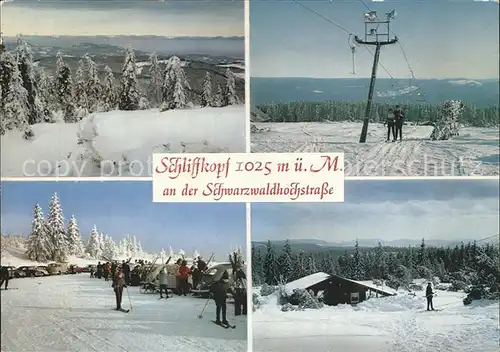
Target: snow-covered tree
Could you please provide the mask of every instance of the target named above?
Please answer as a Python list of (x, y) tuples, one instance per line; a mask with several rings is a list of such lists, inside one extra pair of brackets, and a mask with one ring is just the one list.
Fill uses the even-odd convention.
[(2, 69), (2, 73), (1, 77), (2, 95), (0, 110), (2, 117), (0, 120), (0, 131), (2, 135), (8, 130), (17, 130), (26, 131), (28, 128), (29, 110), (28, 95), (27, 90), (24, 88), (22, 78), (15, 57), (8, 52), (3, 52), (1, 55), (0, 68)]
[(200, 255), (200, 253), (196, 250), (195, 250), (192, 257), (194, 259), (192, 260), (197, 260), (197, 259)]
[(224, 106), (234, 105), (238, 104), (238, 98), (236, 93), (235, 78), (233, 72), (228, 68), (227, 67), (226, 74), (226, 83), (222, 104)]
[(104, 250), (105, 244), (105, 237), (104, 233), (101, 232), (99, 235), (99, 257), (101, 258)]
[(276, 254), (273, 246), (270, 240), (269, 242), (268, 240), (266, 253), (264, 261), (264, 272), (265, 280), (266, 284), (271, 285), (275, 285), (279, 277)]
[(47, 74), (46, 70), (42, 66), (37, 66), (35, 72), (35, 76), (38, 86), (39, 98), (44, 108), (44, 122), (54, 122), (52, 112), (56, 110), (56, 106), (53, 77)]
[(169, 256), (173, 257), (174, 255), (174, 251), (172, 247), (170, 245), (169, 248)]
[(66, 237), (65, 223), (61, 204), (57, 193), (54, 193), (51, 199), (49, 210), (49, 214), (47, 220), (47, 224), (50, 232), (50, 236), (52, 243), (53, 248), (52, 253), (52, 260), (62, 262), (66, 261), (68, 254), (68, 245)]
[(156, 104), (160, 104), (161, 100), (161, 88), (163, 84), (162, 72), (158, 58), (157, 54), (155, 52), (150, 55), (149, 60), (150, 65), (149, 70), (150, 79), (149, 86), (149, 94), (152, 101)]
[(38, 89), (37, 82), (35, 78), (35, 73), (32, 53), (29, 45), (19, 36), (16, 49), (17, 61), (23, 84), (23, 87), (26, 89), (28, 102), (28, 122), (30, 125), (42, 122), (44, 119), (44, 109), (38, 95)]
[(179, 256), (183, 258), (185, 257), (185, 251), (182, 249), (180, 249), (179, 252)]
[(120, 110), (137, 110), (139, 107), (139, 103), (141, 96), (140, 89), (137, 77), (137, 68), (134, 50), (130, 46), (126, 51), (125, 59), (122, 71), (120, 93), (118, 101), (118, 106)]
[(73, 99), (73, 84), (71, 70), (67, 64), (65, 63), (63, 54), (59, 51), (57, 55), (56, 68), (56, 72), (54, 86), (56, 94), (56, 98), (59, 106), (63, 113), (65, 122), (76, 122), (75, 111), (75, 107)]
[(84, 55), (84, 59), (86, 70), (86, 85), (85, 89), (88, 100), (88, 107), (90, 113), (100, 111), (102, 87), (100, 81), (96, 64), (88, 54)]
[(68, 225), (67, 234), (68, 250), (68, 254), (80, 257), (84, 254), (84, 248), (80, 233), (78, 226), (77, 221), (74, 215), (72, 215), (69, 221)]
[(116, 88), (114, 84), (114, 80), (115, 80), (112, 69), (109, 66), (105, 66), (104, 70), (105, 72), (104, 78), (102, 84), (102, 111), (110, 111), (116, 108), (117, 100), (117, 95)]
[(448, 100), (443, 103), (441, 118), (436, 122), (435, 126), (430, 138), (433, 140), (448, 140), (454, 137), (459, 135), (459, 124), (458, 120), (462, 113), (464, 108), (464, 104), (460, 101), (452, 100)]
[(75, 79), (73, 89), (74, 102), (77, 109), (85, 110), (87, 113), (89, 108), (89, 100), (87, 94), (87, 74), (84, 61), (83, 60), (79, 60), (77, 69), (75, 73)]
[(188, 81), (180, 59), (176, 56), (173, 56), (167, 61), (164, 76), (162, 91), (162, 104), (161, 111), (184, 108), (188, 105), (188, 92), (191, 88)]
[(30, 260), (40, 262), (45, 262), (52, 259), (52, 244), (50, 237), (49, 230), (45, 221), (42, 209), (37, 202), (34, 207), (31, 231), (26, 241), (27, 247), (26, 255)]
[(116, 260), (118, 255), (116, 245), (111, 236), (105, 235), (104, 237), (103, 246), (103, 250), (101, 256), (103, 260), (109, 261)]
[(201, 102), (201, 106), (203, 107), (210, 106), (214, 106), (214, 100), (212, 88), (212, 77), (211, 73), (207, 70), (205, 77), (202, 88)]
[(144, 252), (143, 249), (142, 245), (140, 241), (137, 241), (136, 254), (138, 256), (142, 256)]
[(89, 240), (87, 246), (86, 251), (89, 256), (90, 257), (94, 259), (98, 259), (101, 253), (100, 252), (100, 235), (97, 229), (96, 225), (94, 225), (91, 232)]
[(292, 281), (294, 276), (293, 267), (293, 257), (292, 253), (291, 246), (288, 240), (287, 240), (284, 247), (283, 251), (279, 258), (280, 268), (280, 273), (284, 282), (288, 282)]
[(217, 85), (217, 88), (216, 93), (213, 98), (213, 105), (211, 106), (218, 107), (219, 107), (223, 106), (223, 102), (224, 96), (223, 90), (221, 86), (222, 85)]

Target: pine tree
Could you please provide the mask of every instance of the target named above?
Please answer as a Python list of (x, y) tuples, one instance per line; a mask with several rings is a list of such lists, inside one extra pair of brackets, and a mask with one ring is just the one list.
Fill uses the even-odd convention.
[(266, 254), (264, 261), (264, 271), (265, 283), (269, 285), (276, 285), (279, 279), (278, 275), (279, 273), (277, 265), (277, 260), (273, 245), (268, 239)]
[(88, 244), (87, 245), (86, 251), (90, 257), (94, 259), (98, 259), (100, 254), (100, 235), (97, 229), (96, 225), (94, 225), (91, 232)]
[(60, 262), (66, 261), (68, 253), (68, 246), (65, 228), (63, 212), (58, 195), (54, 193), (51, 199), (49, 209), (49, 213), (47, 221), (50, 233), (50, 237), (52, 242), (53, 249), (52, 254), (52, 260)]
[(81, 257), (84, 253), (83, 243), (81, 237), (80, 233), (76, 219), (74, 215), (72, 215), (69, 221), (68, 226), (67, 232), (68, 252), (69, 255), (73, 255), (79, 257)]
[(207, 70), (203, 84), (203, 89), (201, 97), (201, 106), (204, 107), (210, 106), (214, 106), (214, 100), (212, 90), (212, 78), (211, 73)]
[(39, 98), (41, 101), (44, 108), (44, 122), (53, 122), (52, 111), (56, 109), (54, 97), (55, 97), (53, 86), (54, 84), (52, 76), (48, 75), (43, 67), (38, 66), (35, 71), (35, 78), (38, 85), (39, 94)]
[(140, 89), (137, 77), (137, 69), (135, 55), (134, 51), (130, 46), (126, 51), (125, 59), (124, 64), (122, 69), (121, 84), (120, 93), (118, 101), (118, 106), (119, 110), (136, 110), (139, 108), (139, 104), (141, 96)]
[(88, 109), (90, 113), (100, 111), (101, 107), (101, 95), (102, 91), (101, 89), (101, 85), (96, 64), (87, 53), (84, 57), (84, 59), (86, 70), (86, 84), (85, 89), (88, 101)]
[(45, 262), (51, 259), (52, 255), (52, 244), (50, 240), (47, 225), (44, 218), (42, 209), (37, 202), (34, 207), (32, 224), (31, 231), (26, 241), (27, 247), (26, 255), (30, 260), (40, 262)]
[(2, 135), (8, 130), (17, 130), (26, 131), (28, 127), (29, 112), (28, 95), (28, 91), (24, 88), (22, 78), (15, 58), (9, 52), (3, 52), (1, 56), (1, 64), (2, 74), (0, 78), (2, 82), (2, 96), (0, 110), (2, 117), (0, 120), (0, 131)]
[(191, 88), (184, 71), (181, 60), (176, 56), (173, 56), (167, 61), (164, 76), (162, 91), (162, 104), (161, 111), (184, 108), (188, 103), (187, 93)]
[(221, 85), (217, 85), (217, 90), (215, 96), (214, 94), (213, 102), (213, 106), (216, 107), (222, 107), (224, 103), (224, 94)]
[(102, 257), (104, 251), (105, 243), (105, 237), (104, 233), (100, 232), (99, 235), (99, 258), (103, 258)]
[(224, 92), (223, 103), (222, 105), (225, 106), (234, 105), (238, 104), (238, 98), (236, 93), (235, 80), (234, 75), (231, 70), (227, 67), (226, 74), (226, 84)]
[(116, 245), (112, 237), (111, 237), (107, 235), (104, 236), (103, 245), (102, 258), (107, 261), (112, 261), (116, 259), (117, 257), (117, 250)]
[(150, 66), (149, 71), (150, 79), (149, 86), (149, 90), (150, 96), (157, 106), (161, 101), (161, 88), (163, 84), (161, 68), (159, 62), (157, 54), (154, 52), (150, 55), (149, 60)]
[(105, 75), (102, 84), (102, 89), (101, 87), (102, 95), (102, 111), (110, 111), (116, 109), (117, 99), (116, 89), (114, 83), (114, 77), (112, 69), (108, 66), (104, 67)]
[(17, 57), (17, 61), (23, 84), (23, 86), (27, 92), (28, 106), (28, 123), (31, 125), (42, 122), (44, 119), (44, 109), (38, 95), (38, 90), (37, 83), (35, 79), (35, 73), (32, 54), (30, 46), (20, 37), (18, 39), (16, 51)]
[(84, 61), (83, 60), (79, 60), (77, 69), (75, 73), (75, 80), (73, 88), (73, 95), (75, 99), (75, 108), (83, 110), (88, 112), (89, 108), (89, 99), (87, 95), (87, 74)]
[(293, 280), (294, 274), (294, 269), (293, 256), (291, 246), (289, 240), (286, 240), (284, 247), (283, 252), (280, 259), (280, 264), (282, 277), (285, 282), (289, 282)]
[(462, 102), (453, 100), (448, 100), (443, 103), (441, 117), (436, 123), (433, 131), (430, 138), (433, 140), (448, 140), (454, 137), (459, 135), (459, 125), (458, 120), (464, 110), (464, 106)]
[(72, 79), (71, 70), (68, 65), (64, 61), (63, 54), (59, 51), (57, 55), (56, 68), (56, 74), (54, 86), (59, 107), (62, 111), (64, 116), (64, 121), (69, 123), (76, 122), (75, 108), (73, 98), (73, 83)]
[(263, 266), (263, 262), (262, 257), (260, 251), (256, 250), (253, 244), (252, 245), (252, 251), (251, 249), (252, 256), (251, 260), (252, 266), (252, 281), (254, 285), (254, 286), (261, 285), (265, 280), (264, 281)]
[(307, 271), (307, 265), (304, 251), (302, 249), (298, 254), (295, 259), (295, 266), (294, 264), (295, 270), (295, 275), (294, 280), (307, 276), (308, 269)]
[(362, 262), (360, 253), (359, 248), (359, 243), (357, 239), (355, 242), (355, 251), (353, 256), (352, 265), (352, 279), (357, 280), (362, 280), (364, 277), (363, 263)]

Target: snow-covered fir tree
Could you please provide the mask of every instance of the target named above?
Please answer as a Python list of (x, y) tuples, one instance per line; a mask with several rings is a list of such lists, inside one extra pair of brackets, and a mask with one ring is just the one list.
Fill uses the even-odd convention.
[(213, 106), (215, 107), (219, 107), (223, 106), (224, 94), (223, 90), (221, 85), (217, 85), (217, 89), (213, 99)]
[(431, 135), (431, 140), (448, 140), (454, 137), (459, 135), (459, 124), (458, 120), (463, 111), (464, 107), (463, 103), (461, 101), (451, 100), (443, 102), (441, 118), (436, 122), (434, 129)]
[(173, 56), (167, 61), (164, 76), (162, 91), (162, 102), (161, 111), (184, 108), (188, 105), (188, 93), (191, 88), (188, 81), (180, 59), (176, 56)]
[(75, 77), (74, 81), (73, 92), (75, 107), (81, 111), (85, 111), (82, 117), (83, 117), (88, 113), (89, 107), (89, 100), (87, 96), (87, 74), (85, 64), (83, 60), (79, 60), (76, 72), (75, 73)]
[(136, 257), (137, 255), (138, 257), (142, 256), (144, 252), (143, 249), (142, 245), (140, 241), (137, 241)]
[(91, 231), (90, 237), (86, 248), (86, 251), (90, 258), (97, 259), (99, 258), (101, 254), (100, 243), (100, 235), (97, 229), (96, 225), (94, 225)]
[(105, 244), (105, 237), (104, 233), (101, 232), (99, 235), (99, 257), (102, 257), (102, 254), (104, 250)]
[(52, 258), (52, 245), (48, 228), (44, 218), (42, 209), (37, 202), (34, 207), (33, 214), (33, 219), (30, 233), (27, 238), (26, 245), (27, 249), (26, 254), (29, 260), (40, 262), (46, 262)]
[(169, 256), (172, 257), (174, 256), (174, 251), (172, 247), (170, 245), (169, 248)]
[(184, 260), (185, 256), (185, 251), (182, 249), (180, 249), (179, 252), (179, 256), (183, 258)]
[(62, 52), (58, 52), (57, 56), (56, 65), (56, 72), (54, 85), (56, 94), (56, 98), (59, 108), (62, 112), (64, 117), (64, 121), (69, 123), (76, 122), (75, 109), (73, 98), (73, 84), (71, 70), (64, 60), (64, 56)]
[(149, 93), (150, 99), (155, 103), (153, 104), (159, 105), (161, 101), (161, 87), (163, 86), (162, 69), (161, 69), (157, 54), (154, 51), (149, 58), (149, 65), (150, 63), (149, 72), (150, 77), (149, 88)]
[(116, 245), (111, 236), (106, 235), (105, 234), (103, 243), (104, 242), (102, 255), (102, 259), (109, 261), (116, 260), (118, 255)]
[(117, 95), (116, 88), (114, 84), (114, 79), (115, 81), (114, 75), (112, 70), (109, 66), (105, 66), (104, 70), (105, 74), (102, 83), (102, 111), (110, 111), (115, 109), (117, 104)]
[(47, 74), (46, 70), (42, 66), (37, 66), (35, 72), (35, 77), (38, 85), (39, 97), (41, 101), (44, 108), (44, 122), (52, 123), (53, 121), (52, 111), (56, 110), (56, 106), (53, 77)]
[(201, 106), (204, 107), (210, 106), (214, 106), (214, 100), (212, 88), (212, 77), (211, 73), (207, 70), (204, 80), (202, 88), (201, 102)]
[(26, 131), (28, 128), (29, 110), (28, 95), (27, 90), (24, 88), (22, 78), (15, 57), (8, 52), (3, 52), (1, 55), (1, 63), (0, 67), (2, 70), (1, 82), (2, 80), (2, 96), (0, 110), (2, 117), (0, 120), (0, 131), (2, 135), (8, 130), (15, 130)]
[(98, 72), (96, 64), (88, 54), (84, 55), (84, 59), (86, 70), (86, 93), (88, 100), (88, 108), (90, 113), (101, 111), (101, 97), (102, 99), (101, 83)]
[(23, 84), (23, 85), (27, 92), (28, 106), (28, 122), (30, 125), (39, 123), (45, 120), (44, 113), (44, 109), (38, 95), (39, 95), (37, 83), (35, 76), (33, 58), (30, 46), (19, 36), (16, 49), (17, 61)]
[(235, 78), (233, 73), (228, 67), (225, 74), (226, 76), (226, 86), (225, 86), (222, 104), (224, 106), (234, 105), (238, 104), (238, 98), (236, 93)]
[(67, 230), (68, 252), (69, 255), (73, 255), (79, 257), (83, 255), (85, 251), (80, 232), (78, 226), (77, 221), (74, 215), (72, 215), (69, 221)]
[(66, 236), (65, 223), (61, 204), (57, 193), (54, 193), (51, 199), (47, 221), (48, 226), (53, 248), (51, 260), (62, 262), (66, 261), (68, 254), (68, 241)]
[(137, 77), (137, 68), (134, 50), (129, 46), (126, 51), (125, 59), (124, 64), (122, 70), (121, 80), (120, 91), (118, 102), (118, 108), (121, 110), (136, 110), (139, 108), (139, 104), (141, 97), (140, 89), (139, 84)]
[(269, 285), (276, 285), (279, 279), (279, 273), (277, 264), (277, 260), (275, 251), (271, 241), (268, 241), (266, 255), (264, 259), (264, 270), (265, 282)]

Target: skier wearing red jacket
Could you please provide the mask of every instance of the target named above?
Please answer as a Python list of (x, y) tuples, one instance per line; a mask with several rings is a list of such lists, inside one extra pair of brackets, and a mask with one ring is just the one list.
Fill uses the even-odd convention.
[(180, 285), (180, 294), (183, 294), (185, 297), (189, 291), (189, 285), (188, 281), (189, 275), (191, 272), (190, 268), (187, 265), (187, 261), (183, 260), (180, 267), (178, 272), (177, 275), (179, 277)]

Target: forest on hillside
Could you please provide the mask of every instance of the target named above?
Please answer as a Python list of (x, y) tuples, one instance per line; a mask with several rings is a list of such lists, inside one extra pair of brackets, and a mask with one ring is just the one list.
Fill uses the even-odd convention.
[[(296, 102), (257, 105), (257, 107), (270, 118), (272, 122), (319, 122), (330, 121), (339, 122), (343, 121), (358, 122), (363, 120), (366, 107), (366, 102), (361, 101), (357, 102), (347, 101), (320, 101), (316, 102), (304, 101), (298, 101)], [(464, 103), (462, 111), (457, 121), (465, 126), (478, 127), (495, 127), (499, 125), (499, 109), (496, 107), (478, 107)], [(415, 102), (400, 105), (405, 112), (405, 121), (418, 124), (430, 124), (438, 122), (441, 118), (443, 114), (443, 106)], [(371, 122), (383, 123), (391, 110), (395, 106), (387, 103), (374, 103), (372, 107), (371, 115)]]
[(357, 241), (353, 249), (345, 249), (342, 253), (338, 249), (319, 252), (312, 252), (308, 253), (303, 251), (294, 252), (291, 244), (287, 241), (282, 249), (276, 250), (272, 242), (268, 240), (266, 248), (261, 250), (252, 245), (252, 281), (255, 287), (264, 284), (272, 286), (293, 281), (316, 272), (324, 272), (331, 275), (336, 274), (340, 276), (355, 280), (384, 280), (388, 286), (396, 289), (408, 287), (415, 278), (424, 278), (434, 282), (436, 277), (442, 282), (452, 283), (453, 290), (460, 290), (471, 284), (482, 284), (490, 287), (491, 292), (497, 292), (500, 281), (500, 268), (498, 264), (500, 259), (499, 248), (495, 245), (473, 242), (453, 247), (431, 247), (426, 245), (423, 238), (420, 247), (397, 248), (385, 247), (380, 243), (376, 248), (360, 248)]

